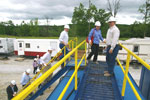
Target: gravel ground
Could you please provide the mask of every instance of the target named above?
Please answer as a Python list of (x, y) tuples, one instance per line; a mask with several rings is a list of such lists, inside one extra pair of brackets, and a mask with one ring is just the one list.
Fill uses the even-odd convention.
[[(22, 77), (22, 73), (27, 69), (29, 68), (33, 70), (32, 64), (33, 60), (34, 59), (29, 59), (25, 58), (24, 61), (16, 61), (14, 60), (18, 57), (12, 56), (14, 57), (9, 57), (9, 59), (7, 60), (0, 60), (0, 100), (7, 100), (7, 96), (6, 91), (7, 86), (9, 85), (11, 80), (16, 80), (16, 83), (19, 89), (19, 91), (22, 87), (20, 83), (21, 77)], [(43, 98), (46, 98), (51, 92), (57, 84), (59, 82), (55, 82), (51, 87), (51, 88), (46, 90), (44, 93), (44, 95), (38, 97), (36, 100), (46, 100)], [(33, 75), (31, 72), (31, 77), (33, 77)], [(55, 61), (53, 64), (52, 62), (52, 65), (56, 63)], [(57, 72), (59, 70), (58, 68)]]
[[(6, 91), (7, 86), (9, 85), (11, 80), (16, 80), (17, 85), (19, 88), (20, 89), (22, 88), (20, 82), (22, 74), (26, 69), (31, 68), (33, 71), (32, 65), (33, 59), (25, 58), (24, 61), (16, 61), (14, 60), (18, 57), (12, 56), (11, 58), (10, 56), (8, 60), (0, 60), (0, 100), (7, 100), (7, 96)], [(135, 80), (138, 85), (139, 83), (140, 75), (141, 71), (141, 67), (138, 67), (142, 65), (130, 65), (133, 66), (129, 68), (129, 71)], [(56, 82), (52, 85), (50, 89), (47, 89), (44, 93), (44, 95), (38, 97), (36, 100), (45, 100), (53, 90), (57, 84), (58, 82), (58, 81)], [(53, 62), (55, 63), (52, 63), (53, 66), (56, 62)], [(60, 68), (55, 72), (56, 73)], [(30, 75), (33, 77), (33, 74)]]

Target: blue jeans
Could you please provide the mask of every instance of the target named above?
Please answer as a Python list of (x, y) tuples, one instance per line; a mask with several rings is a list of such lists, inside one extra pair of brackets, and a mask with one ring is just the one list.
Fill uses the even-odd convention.
[[(61, 50), (65, 45), (61, 43), (60, 42), (59, 46)], [(58, 58), (61, 59), (64, 57), (64, 50), (62, 50), (62, 55)], [(69, 51), (67, 47), (66, 46), (66, 55)], [(64, 66), (64, 62), (62, 65)]]
[(115, 73), (114, 72), (115, 63), (116, 57), (120, 48), (119, 44), (118, 46), (117, 44), (116, 47), (114, 49), (112, 54), (109, 53), (109, 51), (111, 47), (112, 46), (108, 46), (107, 48), (106, 57), (106, 62), (108, 66), (108, 72), (111, 74)]

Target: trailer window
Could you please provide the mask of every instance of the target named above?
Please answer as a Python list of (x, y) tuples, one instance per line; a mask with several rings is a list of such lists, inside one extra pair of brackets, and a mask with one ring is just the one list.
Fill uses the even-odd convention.
[(2, 46), (0, 46), (0, 49), (4, 47)]
[(1, 45), (1, 41), (0, 39), (0, 43)]
[(19, 47), (22, 47), (22, 43), (19, 43)]
[(30, 48), (30, 43), (26, 43), (26, 48)]
[(134, 48), (133, 52), (139, 52), (139, 46), (134, 46)]

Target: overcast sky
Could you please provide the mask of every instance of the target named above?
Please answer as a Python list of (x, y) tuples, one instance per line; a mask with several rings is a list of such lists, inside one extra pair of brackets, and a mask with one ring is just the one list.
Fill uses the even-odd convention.
[[(20, 24), (21, 21), (24, 20), (28, 22), (30, 20), (35, 18), (39, 18), (39, 23), (42, 24), (46, 24), (46, 20), (44, 20), (46, 17), (50, 19), (49, 24), (52, 25), (59, 25), (70, 24), (74, 9), (74, 7), (78, 7), (81, 2), (85, 7), (88, 7), (88, 1), (90, 0), (1, 0), (0, 3), (0, 21), (4, 21), (13, 20), (14, 23), (16, 24)], [(144, 0), (120, 0), (121, 6), (121, 8), (117, 16), (117, 23), (122, 24), (132, 24), (135, 20), (140, 21), (141, 21), (143, 16), (138, 11), (139, 6), (143, 4), (146, 1)], [(97, 8), (106, 9), (107, 11), (107, 0), (91, 0), (91, 1)]]

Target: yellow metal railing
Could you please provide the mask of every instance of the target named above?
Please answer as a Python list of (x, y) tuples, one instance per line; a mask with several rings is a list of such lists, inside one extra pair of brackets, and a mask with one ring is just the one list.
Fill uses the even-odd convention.
[[(47, 66), (43, 66), (41, 70), (36, 74), (34, 76), (21, 90), (17, 93), (17, 95), (21, 92), (27, 87), (34, 81), (35, 81), (37, 77), (38, 77), (40, 73), (43, 73), (43, 71), (46, 67)], [(66, 49), (66, 46), (64, 46), (51, 60), (45, 65), (47, 65), (53, 62), (54, 61), (61, 55), (62, 51)], [(73, 39), (68, 42), (69, 48), (74, 48), (74, 42), (77, 42), (77, 37)], [(65, 55), (64, 54), (64, 56), (65, 56)], [(64, 60), (64, 62), (65, 62), (65, 61)]]
[[(86, 44), (86, 41), (85, 40), (82, 42), (77, 46), (73, 49), (72, 50), (71, 52), (70, 52), (59, 61), (47, 71), (40, 77), (37, 79), (31, 84), (20, 93), (11, 100), (23, 100), (24, 99), (33, 91), (48, 77), (63, 63), (65, 61), (74, 53), (77, 52), (77, 51), (79, 47), (85, 43)], [(75, 67), (76, 72), (78, 68), (77, 67), (77, 53), (75, 55), (75, 63), (76, 61)], [(75, 89), (77, 89), (77, 73), (74, 74), (76, 74), (75, 77), (76, 81), (75, 79)], [(84, 56), (85, 58), (86, 60), (86, 52)], [(86, 45), (85, 46), (86, 49)], [(86, 66), (86, 63), (85, 64)]]
[(63, 90), (58, 98), (58, 100), (61, 100), (66, 92), (73, 79), (74, 77), (75, 79), (75, 90), (77, 90), (77, 85), (78, 87), (77, 82), (78, 82), (77, 77), (78, 76), (77, 73), (80, 66), (84, 58), (85, 60), (85, 67), (86, 65), (86, 48), (87, 50), (86, 45), (86, 41), (83, 41), (79, 46), (83, 45), (85, 42), (85, 53), (79, 63), (80, 64), (77, 64), (78, 50), (76, 47), (75, 56), (75, 70), (68, 82)]
[(132, 55), (134, 57), (143, 65), (148, 69), (150, 70), (150, 65), (149, 65), (139, 57), (128, 49), (128, 48), (125, 47), (121, 44), (119, 44), (122, 48), (126, 50), (128, 54), (127, 55), (125, 70), (124, 68), (120, 62), (118, 58), (117, 57), (117, 61), (121, 68), (124, 74), (124, 78), (123, 83), (121, 95), (124, 96), (125, 94), (126, 84), (127, 80), (128, 82), (131, 87), (131, 88), (133, 91), (137, 99), (137, 100), (141, 100), (141, 98), (134, 86), (129, 77), (128, 75), (130, 60), (130, 56)]

